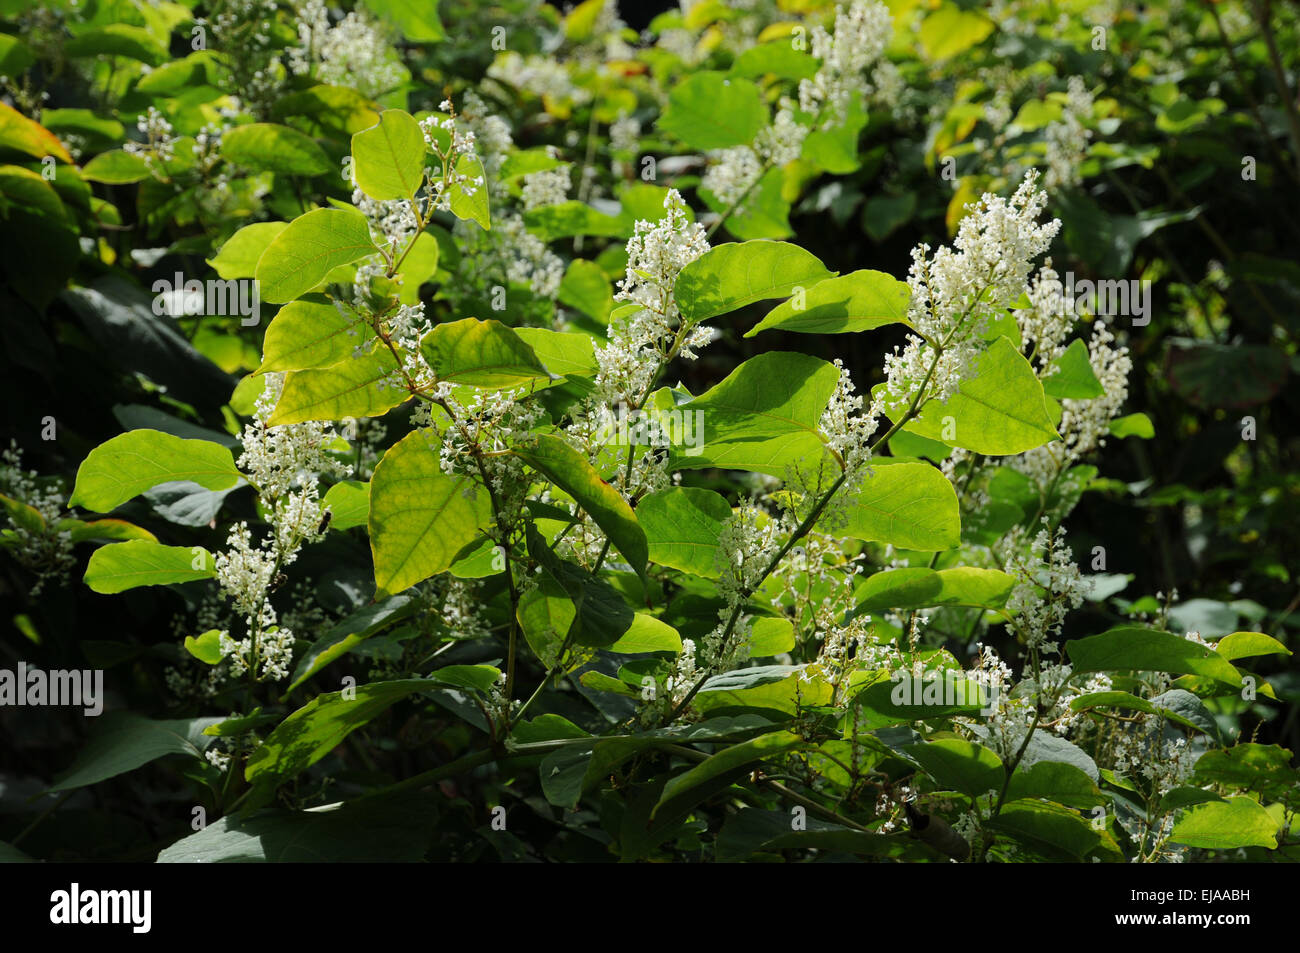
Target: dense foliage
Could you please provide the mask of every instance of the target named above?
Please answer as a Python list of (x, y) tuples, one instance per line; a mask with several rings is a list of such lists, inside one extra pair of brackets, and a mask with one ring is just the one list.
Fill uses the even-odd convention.
[(607, 0), (560, 10), (528, 0), (359, 3), (342, 10), (316, 0), (6, 0), (0, 43), (0, 196), (6, 452), (0, 474), (6, 667), (104, 673), (103, 714), (0, 694), (0, 854), (14, 859), (1214, 861), (1295, 859), (1300, 685), (1292, 658), (1300, 498), (1297, 362), (1300, 23), (1293, 3), (998, 0), (697, 0), (631, 29)]

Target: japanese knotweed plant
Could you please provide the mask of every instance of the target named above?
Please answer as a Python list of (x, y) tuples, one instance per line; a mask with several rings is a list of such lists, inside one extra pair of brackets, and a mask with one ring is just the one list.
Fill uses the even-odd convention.
[[(1052, 266), (1063, 195), (1103, 171), (1088, 152), (1119, 127), (1095, 80), (981, 66), (966, 77), (956, 55), (979, 47), (994, 29), (986, 15), (947, 3), (913, 8), (922, 55), (878, 2), (827, 5), (792, 27), (785, 9), (758, 3), (716, 21), (665, 17), (650, 49), (635, 51), (607, 4), (589, 0), (564, 18), (565, 56), (501, 51), (478, 90), (449, 93), (436, 112), (405, 112), (407, 70), (363, 11), (334, 18), (316, 4), (235, 3), (209, 24), (224, 49), (123, 80), (152, 102), (138, 121), (139, 141), (101, 152), (81, 170), (89, 183), (141, 187), (137, 213), (150, 231), (196, 225), (221, 245), (211, 263), (225, 281), (252, 281), (277, 312), (230, 404), (228, 443), (136, 428), (89, 452), (68, 504), (99, 515), (179, 487), (216, 505), (163, 540), (121, 519), (65, 516), (62, 496), (6, 455), (3, 504), (16, 528), (2, 538), (43, 581), (68, 571), (74, 543), (99, 542), (83, 578), (99, 594), (163, 585), (188, 595), (163, 687), (199, 718), (135, 722), (88, 749), (55, 789), (88, 785), (168, 752), (205, 756), (189, 773), (230, 823), (278, 800), (292, 809), (259, 821), (292, 826), (335, 787), (359, 830), (411, 791), (470, 776), (465, 791), (524, 796), (624, 859), (699, 856), (725, 860), (813, 847), (894, 860), (1177, 860), (1239, 850), (1254, 858), (1286, 841), (1298, 793), (1287, 750), (1233, 737), (1225, 727), (1274, 690), (1243, 662), (1288, 651), (1263, 632), (1235, 632), (1212, 644), (1159, 617), (1067, 640), (1066, 623), (1103, 584), (1104, 553), (1078, 563), (1067, 521), (1083, 493), (1106, 483), (1095, 465), (1106, 440), (1153, 436), (1145, 414), (1124, 412), (1133, 362), (1116, 327), (1080, 309)], [(832, 270), (793, 237), (789, 216), (806, 187), (874, 189), (863, 210), (915, 218), (923, 175), (881, 195), (860, 145), (882, 109), (897, 110), (890, 176), (956, 157), (962, 179), (930, 205), (949, 208), (950, 244), (914, 247), (910, 271)], [(901, 340), (869, 378), (798, 350), (767, 350), (731, 366), (724, 338), (737, 327), (754, 341), (869, 342), (882, 327)], [(650, 123), (702, 168), (696, 213), (677, 188), (636, 181)], [(325, 549), (366, 580), (332, 616), (295, 574)], [(582, 108), (588, 136), (525, 149), (537, 130), (493, 115), (504, 89), (557, 126)], [(199, 67), (220, 95), (190, 115), (169, 99)], [(214, 826), (167, 849), (170, 859), (210, 854), (229, 827)], [(406, 773), (369, 763), (377, 750), (417, 753)], [(34, 158), (44, 128), (5, 118)], [(913, 122), (922, 87), (938, 129)], [(416, 711), (399, 730), (385, 714)]]

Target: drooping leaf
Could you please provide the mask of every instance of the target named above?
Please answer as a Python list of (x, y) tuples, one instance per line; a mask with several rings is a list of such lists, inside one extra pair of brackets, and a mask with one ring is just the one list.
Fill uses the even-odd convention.
[(494, 389), (508, 388), (551, 379), (550, 375), (533, 350), (515, 331), (498, 321), (466, 318), (437, 325), (421, 340), (421, 350), (440, 381)]
[(795, 244), (761, 239), (739, 243), (729, 243), (716, 246), (683, 268), (674, 287), (674, 297), (684, 320), (692, 324), (764, 299), (790, 296), (799, 287), (808, 289), (834, 276), (813, 254)]
[(377, 253), (365, 216), (353, 209), (322, 208), (310, 211), (292, 221), (267, 247), (258, 261), (255, 274), (260, 284), (262, 299), (274, 303), (288, 302), (313, 289), (335, 268)]
[(411, 397), (404, 388), (392, 386), (391, 379), (397, 367), (395, 359), (387, 348), (376, 347), (360, 358), (346, 360), (330, 367), (313, 367), (289, 371), (286, 375), (280, 397), (271, 416), (266, 420), (269, 427), (315, 420), (337, 420), (347, 417), (379, 417)]
[(718, 538), (724, 524), (732, 515), (731, 507), (723, 496), (710, 490), (688, 487), (672, 487), (646, 496), (639, 504), (636, 512), (649, 544), (649, 558), (654, 563), (708, 578), (718, 578), (721, 569), (717, 564)]
[(702, 452), (674, 450), (671, 461), (676, 468), (715, 467), (750, 470), (785, 477), (788, 467), (797, 467), (810, 477), (808, 485), (828, 484), (841, 471), (826, 448), (817, 426), (840, 377), (833, 364), (800, 353), (768, 352), (745, 361), (718, 385), (679, 408), (685, 414), (700, 414), (704, 427)]
[(643, 576), (648, 558), (648, 545), (645, 533), (630, 506), (614, 488), (602, 479), (583, 455), (559, 438), (548, 435), (539, 435), (514, 451), (548, 479), (574, 498), (605, 533), (634, 571)]
[(719, 71), (698, 71), (690, 74), (670, 91), (668, 104), (659, 118), (659, 128), (694, 149), (709, 150), (749, 144), (767, 121), (768, 112), (762, 100), (759, 88), (750, 80), (730, 77)]
[(1257, 800), (1242, 796), (1219, 802), (1209, 802), (1193, 806), (1177, 820), (1170, 836), (1171, 841), (1193, 847), (1220, 850), (1228, 850), (1242, 847), (1255, 846), (1273, 849), (1277, 847), (1278, 823)]
[(1048, 412), (1043, 386), (1024, 357), (1008, 340), (999, 336), (975, 362), (974, 376), (964, 381), (957, 392), (945, 404), (935, 400), (926, 401), (918, 416), (905, 427), (914, 433), (946, 444), (993, 456), (1023, 453), (1059, 438)]
[(201, 547), (167, 546), (150, 540), (131, 540), (99, 547), (92, 555), (83, 578), (89, 589), (104, 594), (112, 594), (143, 586), (165, 585), (212, 578), (216, 575), (213, 556)]
[(403, 591), (418, 582), (448, 569), (461, 549), (473, 541), (480, 530), (489, 524), (492, 514), (487, 492), (464, 476), (450, 476), (442, 472), (437, 446), (430, 447), (426, 434), (416, 430), (389, 449), (375, 469), (371, 482), (369, 530), (375, 569), (377, 598)]
[(263, 341), (263, 361), (256, 373), (263, 373), (328, 367), (353, 358), (354, 349), (374, 338), (374, 333), (365, 322), (337, 307), (326, 298), (318, 296), (306, 296), (283, 306), (267, 327)]
[(935, 551), (951, 549), (960, 543), (959, 505), (952, 483), (930, 464), (901, 462), (876, 466), (864, 477), (860, 489), (850, 497), (847, 508), (827, 527), (829, 531), (863, 540), (884, 542), (904, 549)]
[(379, 200), (414, 199), (422, 183), (424, 174), (424, 159), (427, 149), (423, 133), (417, 121), (405, 110), (389, 109), (380, 114), (379, 122), (373, 127), (354, 134), (351, 140), (354, 176), (358, 187), (371, 198)]
[(853, 332), (867, 330), (893, 323), (906, 324), (910, 291), (906, 283), (878, 271), (860, 270), (841, 277), (826, 279), (807, 289), (801, 302), (798, 295), (780, 304), (744, 335), (749, 338), (764, 330), (777, 329), (814, 334)]
[(112, 712), (97, 720), (89, 743), (66, 772), (60, 775), (50, 789), (53, 793), (87, 786), (133, 770), (166, 755), (180, 754), (200, 760), (211, 739), (203, 734), (204, 728), (223, 720), (219, 717), (205, 717), (192, 719), (154, 720), (129, 712)]
[(288, 126), (272, 123), (254, 123), (235, 127), (221, 137), (221, 153), (226, 160), (255, 171), (268, 171), (287, 175), (316, 176), (330, 172), (333, 166), (325, 152), (315, 140), (301, 132)]
[(1065, 647), (1077, 675), (1087, 672), (1144, 671), (1157, 671), (1204, 676), (1235, 685), (1240, 684), (1241, 678), (1232, 664), (1211, 649), (1171, 633), (1137, 626), (1121, 626), (1097, 635), (1066, 642)]
[(101, 512), (107, 512), (130, 499), (160, 484), (175, 481), (189, 481), (210, 490), (225, 490), (234, 487), (241, 477), (229, 448), (204, 440), (184, 439), (152, 429), (140, 429), (127, 432), (111, 439), (92, 450), (79, 468), (70, 504)]

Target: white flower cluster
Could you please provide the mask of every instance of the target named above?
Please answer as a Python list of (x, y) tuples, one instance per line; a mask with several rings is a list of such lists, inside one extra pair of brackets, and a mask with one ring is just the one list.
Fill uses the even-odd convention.
[(1159, 713), (1142, 715), (1136, 723), (1117, 733), (1114, 740), (1113, 763), (1115, 773), (1123, 777), (1144, 779), (1150, 786), (1154, 795), (1160, 797), (1185, 783), (1191, 776), (1200, 752), (1193, 749), (1184, 737), (1168, 737), (1167, 721)]
[(495, 219), (492, 237), (493, 243), (504, 262), (506, 274), (509, 281), (528, 286), (535, 296), (553, 299), (558, 293), (565, 271), (565, 262), (550, 250), (546, 243), (528, 230), (522, 216), (512, 210), (499, 210)]
[(884, 392), (884, 406), (891, 410), (905, 406), (929, 378), (926, 396), (945, 402), (969, 375), (971, 362), (985, 347), (980, 336), (992, 316), (1010, 307), (1026, 290), (1026, 283), (1034, 259), (1045, 252), (1062, 225), (1057, 218), (1040, 225), (1037, 220), (1047, 203), (1047, 194), (1036, 187), (1037, 174), (1031, 170), (1009, 201), (987, 192), (961, 221), (953, 247), (942, 246), (929, 258), (930, 246), (923, 243), (913, 250), (908, 282), (911, 293), (909, 320), (917, 333), (909, 335), (907, 347), (886, 356), (887, 383)]
[(352, 204), (366, 216), (372, 236), (380, 247), (389, 250), (390, 254), (398, 254), (416, 234), (419, 229), (419, 221), (410, 201), (406, 199), (378, 200), (371, 198), (358, 188), (352, 192)]
[(642, 129), (641, 121), (632, 116), (624, 115), (611, 124), (609, 135), (610, 148), (614, 152), (635, 154), (639, 151)]
[[(66, 581), (68, 572), (75, 562), (71, 532), (57, 528), (64, 515), (64, 496), (54, 485), (42, 486), (37, 471), (22, 469), (22, 451), (12, 438), (9, 448), (0, 453), (0, 488), (15, 505), (3, 507), (11, 526), (7, 531), (7, 547), (21, 565), (38, 575), (29, 592), (32, 597), (39, 595), (49, 580)], [(39, 519), (24, 519), (22, 515), (29, 507)]]
[(823, 128), (842, 124), (853, 96), (871, 91), (865, 76), (866, 69), (880, 57), (892, 37), (892, 18), (888, 8), (877, 0), (853, 0), (849, 5), (838, 9), (832, 33), (820, 25), (812, 28), (812, 56), (822, 62), (813, 79), (802, 80), (799, 87), (799, 103), (802, 111), (816, 115), (827, 109), (828, 113)]
[(222, 631), (221, 642), (223, 657), (234, 677), (253, 669), (254, 678), (278, 680), (287, 676), (295, 637), (289, 628), (276, 625), (277, 615), (268, 598), (284, 568), (295, 561), (302, 544), (322, 538), (324, 511), (319, 501), (319, 476), (323, 473), (346, 475), (347, 469), (332, 458), (325, 447), (333, 435), (331, 426), (317, 421), (273, 427), (266, 424), (279, 398), (284, 375), (268, 373), (264, 389), (256, 404), (255, 419), (246, 426), (242, 437), (243, 451), (237, 463), (255, 489), (272, 530), (258, 546), (246, 522), (232, 525), (225, 550), (214, 557), (218, 584), (245, 620), (248, 635), (239, 641)]
[(264, 115), (277, 98), (284, 82), (284, 70), (280, 54), (280, 40), (274, 35), (279, 9), (278, 0), (228, 0), (210, 20), (195, 18), (195, 26), (212, 28), (213, 47), (221, 50), (232, 75), (233, 85), (256, 115)]
[(1017, 583), (1007, 601), (1007, 610), (1014, 618), (1014, 627), (1028, 646), (1047, 654), (1057, 654), (1058, 646), (1051, 638), (1059, 636), (1069, 611), (1082, 605), (1087, 588), (1059, 529), (1054, 532), (1043, 517), (1045, 528), (1039, 531), (1026, 552), (1023, 543), (1024, 531), (1018, 527), (1006, 536), (999, 547), (1006, 555), (1005, 571), (1016, 577)]
[(1081, 77), (1075, 76), (1069, 78), (1067, 86), (1067, 99), (1060, 119), (1048, 124), (1044, 130), (1047, 170), (1044, 176), (1044, 186), (1049, 189), (1078, 185), (1080, 181), (1079, 166), (1086, 153), (1092, 133), (1083, 124), (1093, 117), (1094, 99)]
[(1066, 351), (1066, 339), (1076, 323), (1076, 318), (1064, 295), (1064, 288), (1049, 256), (1034, 277), (1026, 291), (1029, 307), (1014, 310), (1023, 345), (1030, 350), (1030, 358), (1038, 366), (1040, 378), (1048, 376), (1057, 369), (1051, 365)]
[(522, 198), (524, 209), (529, 210), (544, 206), (558, 204), (567, 200), (571, 182), (571, 168), (568, 164), (554, 168), (539, 171), (524, 176), (522, 182)]
[(840, 373), (836, 387), (819, 422), (819, 429), (826, 439), (827, 446), (839, 456), (849, 477), (845, 484), (855, 483), (854, 477), (861, 474), (871, 459), (870, 446), (872, 438), (879, 426), (879, 407), (874, 406), (864, 413), (864, 397), (857, 393), (850, 374), (841, 359), (836, 358), (833, 363)]
[(726, 624), (763, 581), (765, 571), (781, 547), (782, 534), (788, 529), (781, 518), (774, 516), (751, 500), (735, 508), (719, 533), (716, 566), (720, 574), (716, 589), (726, 604), (719, 611), (719, 625), (705, 638), (705, 659), (710, 671), (724, 671), (748, 658), (752, 618), (741, 613), (729, 633)]
[(296, 75), (313, 74), (318, 81), (325, 84), (351, 86), (367, 97), (376, 97), (400, 87), (408, 77), (398, 57), (386, 40), (379, 24), (361, 9), (347, 13), (337, 24), (331, 25), (327, 5), (321, 0), (306, 0), (297, 12), (299, 45), (288, 51), (289, 69)]
[(679, 705), (701, 676), (696, 663), (696, 646), (693, 640), (683, 639), (681, 652), (675, 662), (673, 673), (667, 678), (665, 686), (673, 706)]
[(485, 477), (494, 495), (502, 523), (512, 525), (521, 510), (531, 482), (519, 457), (506, 451), (529, 433), (544, 412), (536, 402), (524, 400), (523, 388), (496, 391), (459, 389), (443, 381), (434, 388), (433, 399), (447, 416), (436, 415), (428, 404), (421, 403), (412, 419), (414, 424), (425, 429), (431, 448), (439, 454), (441, 470), (449, 475), (464, 474), (480, 481)]
[(508, 51), (500, 54), (486, 72), (488, 76), (517, 89), (556, 101), (566, 101), (579, 106), (590, 101), (592, 96), (588, 89), (574, 84), (566, 66), (556, 58), (548, 55), (532, 54), (526, 57), (515, 51)]
[(145, 114), (138, 115), (137, 128), (146, 138), (144, 144), (130, 141), (124, 143), (122, 150), (128, 154), (142, 158), (150, 172), (156, 176), (164, 175), (165, 171), (159, 165), (173, 159), (175, 144), (178, 137), (173, 136), (173, 126), (154, 106), (150, 106)]
[[(453, 186), (466, 197), (474, 196), (478, 189), (485, 186), (485, 176), (456, 171), (458, 164), (463, 157), (476, 158), (476, 133), (469, 129), (462, 130), (457, 122), (451, 102), (444, 99), (439, 108), (449, 114), (444, 118), (430, 116), (420, 121), (426, 142), (439, 157), (442, 167), (441, 175), (434, 179), (428, 187), (431, 194), (430, 203), (433, 208), (449, 212)], [(448, 143), (445, 149), (441, 144), (441, 139), (434, 134), (435, 129), (447, 133)]]
[(1062, 471), (1096, 449), (1105, 445), (1110, 423), (1128, 397), (1128, 377), (1132, 364), (1127, 347), (1114, 346), (1115, 337), (1102, 321), (1096, 321), (1089, 342), (1089, 362), (1094, 374), (1104, 391), (1103, 395), (1092, 399), (1061, 399), (1062, 417), (1057, 429), (1061, 436), (1060, 440), (1006, 459), (1005, 464), (1027, 475), (1041, 488), (1048, 486)]
[(725, 206), (736, 205), (748, 194), (763, 172), (762, 163), (754, 148), (742, 145), (719, 151), (712, 156), (713, 161), (703, 175), (701, 185), (710, 192)]
[[(599, 369), (596, 379), (597, 402), (610, 404), (626, 400), (639, 407), (661, 366), (675, 354), (671, 352), (679, 331), (680, 318), (673, 292), (680, 270), (710, 249), (703, 227), (688, 218), (684, 201), (676, 190), (669, 190), (664, 202), (667, 215), (658, 222), (638, 221), (627, 244), (628, 261), (624, 279), (619, 281), (615, 299), (640, 305), (639, 311), (610, 323), (608, 346), (595, 348)], [(709, 343), (713, 336), (706, 328), (694, 328), (684, 338), (680, 352), (684, 357)]]

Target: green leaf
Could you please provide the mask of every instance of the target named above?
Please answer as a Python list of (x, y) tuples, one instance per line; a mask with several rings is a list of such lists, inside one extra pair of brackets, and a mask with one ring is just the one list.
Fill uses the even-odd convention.
[(683, 268), (674, 287), (674, 298), (686, 323), (696, 323), (764, 299), (791, 296), (798, 287), (810, 288), (834, 275), (811, 253), (799, 246), (791, 243), (761, 239), (740, 243), (726, 243), (713, 248)]
[[(132, 540), (101, 547), (91, 554), (83, 580), (93, 591), (104, 594), (112, 594), (143, 586), (164, 585), (187, 582), (216, 577), (213, 555), (199, 547), (167, 546), (148, 540)], [(203, 568), (194, 569), (195, 562)]]
[(994, 752), (980, 745), (954, 738), (948, 738), (921, 744), (904, 745), (903, 750), (914, 760), (944, 789), (957, 790), (973, 798), (982, 796), (991, 791), (1000, 791), (1005, 779), (1005, 770), (1001, 760)]
[(859, 491), (848, 499), (848, 505), (832, 524), (824, 528), (833, 533), (867, 541), (884, 542), (903, 549), (926, 551), (939, 551), (953, 548), (960, 544), (960, 524), (959, 505), (952, 483), (930, 464), (904, 462), (885, 465), (875, 465), (864, 478)]
[(374, 338), (374, 333), (365, 322), (337, 307), (325, 297), (313, 295), (293, 301), (281, 308), (266, 329), (263, 341), (263, 360), (256, 373), (328, 367), (352, 358), (356, 347)]
[(528, 444), (516, 448), (516, 453), (553, 483), (574, 498), (604, 532), (636, 573), (644, 578), (648, 554), (647, 538), (630, 506), (616, 490), (601, 478), (584, 456), (559, 438), (548, 435), (538, 435)]
[(1091, 857), (1109, 861), (1121, 861), (1123, 856), (1111, 835), (1104, 830), (1098, 831), (1077, 810), (1057, 804), (1036, 800), (1020, 800), (1007, 803), (989, 826), (996, 830), (1007, 834), (1026, 846), (1052, 859), (1067, 859), (1080, 860)]
[(263, 744), (249, 758), (244, 777), (251, 783), (272, 787), (292, 778), (327, 755), (351, 733), (379, 715), (397, 701), (414, 693), (439, 687), (442, 683), (435, 679), (416, 678), (372, 683), (345, 690), (320, 695), (290, 715), (268, 735)]
[(1222, 850), (1253, 846), (1275, 849), (1277, 845), (1278, 822), (1258, 802), (1248, 797), (1240, 796), (1224, 801), (1199, 804), (1186, 811), (1175, 824), (1170, 839), (1174, 842), (1193, 847)]
[(932, 62), (947, 59), (962, 53), (979, 43), (993, 32), (995, 25), (987, 16), (973, 10), (964, 10), (950, 2), (944, 2), (939, 8), (925, 17), (920, 28), (920, 38), (921, 48), (926, 58)]
[(369, 521), (370, 491), (370, 483), (350, 480), (335, 484), (329, 488), (322, 501), (332, 514), (330, 525), (333, 529), (342, 530), (360, 526), (367, 526)]
[(353, 174), (358, 187), (371, 198), (379, 200), (414, 199), (423, 181), (426, 143), (418, 122), (407, 112), (397, 109), (388, 109), (381, 113), (377, 125), (352, 135)]
[(622, 219), (602, 212), (578, 200), (570, 200), (563, 202), (527, 210), (524, 214), (524, 220), (528, 230), (546, 243), (557, 239), (582, 235), (613, 237), (623, 236), (627, 232)]
[(576, 331), (558, 332), (543, 328), (523, 327), (514, 329), (514, 333), (533, 350), (537, 358), (552, 374), (585, 378), (594, 377), (598, 368), (592, 338)]
[(167, 52), (146, 28), (121, 23), (111, 23), (105, 26), (92, 28), (66, 41), (61, 48), (66, 56), (76, 58), (95, 56), (123, 57), (145, 63), (151, 66), (159, 66), (167, 57)]
[(911, 432), (953, 446), (992, 456), (1019, 454), (1059, 438), (1048, 412), (1043, 386), (1022, 354), (1006, 338), (998, 337), (975, 362), (975, 376), (964, 381), (946, 404), (928, 400), (918, 416), (905, 427)]
[(409, 399), (410, 395), (405, 389), (390, 385), (390, 379), (398, 367), (391, 352), (382, 347), (378, 347), (360, 358), (345, 360), (333, 366), (289, 371), (286, 376), (280, 397), (271, 416), (266, 422), (270, 427), (316, 420), (340, 420), (345, 417), (378, 417)]
[(724, 712), (738, 710), (792, 715), (799, 709), (829, 704), (834, 692), (833, 687), (822, 678), (804, 679), (804, 666), (767, 665), (753, 667), (713, 676), (703, 686), (691, 705), (702, 712)]
[(704, 760), (683, 774), (672, 778), (665, 786), (661, 796), (652, 813), (653, 818), (662, 810), (672, 810), (688, 799), (691, 792), (707, 782), (758, 761), (786, 753), (804, 744), (803, 739), (797, 734), (787, 731), (774, 731), (728, 747)]
[(412, 614), (417, 606), (410, 596), (396, 595), (364, 607), (335, 625), (312, 644), (299, 660), (295, 668), (293, 680), (284, 693), (282, 700), (330, 663), (348, 653), (359, 644), (390, 625)]
[(776, 328), (810, 334), (841, 333), (867, 330), (893, 323), (907, 324), (910, 291), (907, 285), (882, 272), (861, 269), (844, 276), (821, 281), (806, 291), (802, 303), (797, 296), (777, 306), (744, 336), (751, 337), (762, 331)]
[(716, 386), (680, 407), (683, 414), (702, 414), (706, 434), (701, 453), (692, 448), (673, 452), (670, 464), (677, 468), (700, 468), (713, 467), (750, 470), (784, 478), (788, 466), (795, 466), (809, 476), (809, 485), (820, 485), (812, 475), (820, 468), (819, 476), (838, 475), (841, 469), (827, 450), (819, 429), (820, 420), (840, 377), (835, 365), (801, 353), (769, 352), (748, 359)]
[(1071, 764), (1057, 761), (1039, 761), (1030, 765), (1017, 768), (1008, 787), (1008, 800), (1013, 801), (1024, 799), (1042, 798), (1077, 809), (1086, 809), (1105, 804), (1107, 800), (1093, 780), (1083, 771)]
[(111, 439), (92, 450), (79, 468), (74, 489), (68, 504), (106, 513), (130, 499), (160, 484), (177, 481), (190, 481), (210, 490), (226, 490), (234, 487), (241, 478), (229, 449), (205, 440), (183, 439), (153, 429), (142, 429), (127, 432)]
[(970, 567), (958, 567), (937, 571), (922, 567), (906, 567), (876, 573), (866, 579), (856, 592), (858, 603), (854, 613), (878, 614), (889, 609), (909, 610), (939, 606), (961, 606), (991, 609), (1004, 607), (1008, 596), (1015, 585), (1015, 578), (999, 570)]
[(436, 325), (421, 341), (421, 348), (426, 360), (440, 380), (458, 384), (496, 389), (509, 388), (551, 378), (533, 350), (515, 331), (498, 321), (466, 318)]
[(223, 135), (221, 141), (221, 152), (224, 159), (254, 171), (267, 171), (287, 175), (316, 176), (330, 172), (333, 166), (325, 152), (314, 139), (291, 127), (272, 123), (254, 123), (235, 127)]
[(1091, 637), (1068, 641), (1065, 647), (1073, 665), (1075, 674), (1091, 672), (1140, 671), (1157, 671), (1204, 676), (1235, 685), (1241, 684), (1241, 677), (1231, 663), (1211, 649), (1170, 633), (1137, 626), (1121, 626)]
[(577, 309), (603, 325), (608, 322), (613, 303), (613, 288), (603, 269), (593, 262), (575, 258), (569, 265), (559, 289), (557, 298), (560, 303)]
[(376, 579), (377, 598), (403, 591), (418, 582), (448, 569), (461, 549), (473, 541), (491, 519), (491, 508), (487, 492), (464, 476), (449, 476), (441, 470), (438, 450), (425, 433), (416, 430), (389, 449), (377, 466), (371, 481), (369, 529)]
[(1231, 662), (1241, 658), (1245, 658), (1276, 654), (1283, 655), (1293, 655), (1291, 651), (1279, 641), (1263, 633), (1257, 632), (1240, 631), (1231, 633), (1215, 643), (1215, 652)]
[(151, 177), (151, 173), (143, 157), (127, 153), (121, 150), (111, 150), (99, 154), (89, 161), (80, 172), (85, 180), (115, 185), (135, 183)]
[[(455, 216), (463, 220), (472, 220), (486, 230), (491, 229), (488, 191), (486, 183), (486, 174), (479, 158), (472, 154), (462, 154), (457, 161), (454, 170), (457, 181), (449, 187), (450, 201), (450, 209)], [(482, 184), (475, 184), (479, 179), (483, 180)]]
[(243, 815), (227, 814), (158, 853), (157, 863), (416, 863), (423, 859), (436, 830), (429, 820), (436, 810), (437, 795), (421, 792), (399, 792), (317, 807), (302, 811), (267, 809)]
[(751, 81), (739, 78), (732, 78), (719, 71), (699, 71), (689, 75), (670, 91), (668, 103), (658, 122), (659, 128), (694, 149), (711, 150), (749, 144), (768, 120), (768, 112), (763, 102), (759, 88)]
[(45, 127), (24, 115), (6, 103), (0, 103), (0, 141), (9, 147), (38, 158), (53, 155), (65, 162), (71, 163), (72, 159), (60, 140)]
[(290, 225), (285, 222), (266, 222), (247, 225), (235, 232), (222, 246), (217, 255), (207, 261), (218, 273), (220, 277), (227, 280), (254, 277), (259, 259), (273, 240)]
[(749, 644), (750, 656), (756, 658), (765, 658), (793, 651), (795, 644), (795, 635), (792, 621), (783, 617), (757, 617), (752, 623)]
[(1066, 349), (1064, 353), (1050, 365), (1058, 370), (1043, 379), (1044, 390), (1050, 397), (1074, 399), (1091, 399), (1104, 396), (1104, 389), (1096, 377), (1089, 360), (1088, 350), (1082, 339), (1076, 339)]
[(731, 507), (724, 497), (714, 491), (689, 487), (673, 487), (647, 495), (637, 507), (636, 514), (648, 540), (650, 561), (712, 580), (720, 576), (720, 568), (717, 564), (718, 539), (723, 525), (732, 515)]
[(184, 647), (191, 655), (208, 665), (215, 665), (219, 663), (223, 656), (220, 643), (220, 630), (213, 629), (205, 632), (197, 638), (188, 636), (184, 639)]
[(797, 51), (789, 40), (763, 43), (751, 47), (738, 55), (733, 62), (730, 71), (730, 75), (751, 79), (757, 79), (769, 74), (778, 78), (792, 80), (813, 79), (818, 69), (818, 62), (804, 50)]
[(393, 23), (407, 40), (417, 43), (437, 43), (447, 38), (438, 13), (438, 0), (367, 0), (367, 9)]
[(916, 209), (917, 201), (915, 192), (907, 192), (900, 196), (878, 195), (868, 199), (863, 208), (862, 220), (865, 231), (876, 243), (881, 243), (898, 228), (910, 221)]
[(1291, 751), (1278, 745), (1266, 745), (1254, 743), (1241, 743), (1229, 748), (1207, 751), (1196, 761), (1194, 779), (1197, 784), (1224, 784), (1242, 788), (1254, 788), (1262, 783), (1289, 786), (1294, 782), (1295, 775), (1290, 767)]
[(200, 760), (211, 739), (202, 734), (205, 728), (224, 719), (217, 717), (155, 721), (130, 712), (112, 712), (98, 719), (87, 747), (81, 751), (72, 765), (50, 788), (51, 793), (88, 786), (133, 770), (166, 755), (181, 754)]
[[(620, 593), (609, 584), (583, 568), (560, 559), (552, 551), (532, 522), (525, 524), (528, 554), (541, 565), (544, 571), (541, 588), (549, 601), (545, 608), (546, 618), (535, 615), (534, 623), (554, 629), (555, 637), (537, 653), (545, 660), (550, 660), (563, 642), (599, 648), (609, 647), (630, 630), (635, 622), (634, 614)], [(572, 605), (567, 607), (561, 603), (566, 599)]]
[(1110, 420), (1109, 429), (1111, 434), (1122, 439), (1133, 436), (1143, 439), (1151, 439), (1155, 437), (1153, 424), (1145, 413), (1139, 412)]
[(623, 654), (654, 653), (665, 653), (680, 654), (682, 647), (681, 637), (675, 628), (646, 613), (635, 613), (632, 623), (626, 632), (613, 643), (605, 647), (608, 651)]
[(260, 285), (263, 300), (274, 303), (288, 302), (313, 289), (336, 267), (376, 254), (365, 215), (353, 209), (320, 208), (310, 211), (292, 221), (268, 246), (258, 262), (255, 273)]

